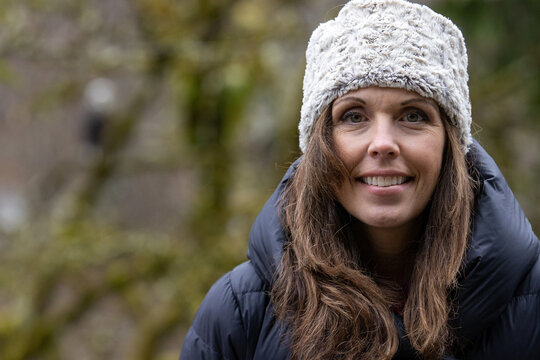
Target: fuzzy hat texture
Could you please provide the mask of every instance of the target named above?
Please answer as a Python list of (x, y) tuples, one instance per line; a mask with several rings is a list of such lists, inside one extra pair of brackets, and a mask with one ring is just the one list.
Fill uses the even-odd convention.
[(304, 153), (314, 122), (332, 101), (350, 91), (371, 86), (401, 88), (415, 92), (422, 96), (435, 100), (448, 116), (452, 124), (459, 129), (463, 153), (466, 154), (472, 141), (470, 128), (471, 124), (471, 106), (469, 97), (466, 47), (461, 31), (447, 18), (422, 5), (400, 0), (352, 0), (343, 7), (336, 18), (318, 26), (310, 38), (306, 53), (306, 67), (303, 85), (303, 99), (299, 129), (300, 148)]

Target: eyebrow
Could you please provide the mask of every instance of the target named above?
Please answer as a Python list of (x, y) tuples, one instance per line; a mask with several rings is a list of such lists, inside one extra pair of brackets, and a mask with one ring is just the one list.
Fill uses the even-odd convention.
[[(425, 103), (433, 107), (435, 110), (439, 111), (439, 107), (435, 104), (433, 100), (429, 99), (419, 98), (415, 98), (404, 101), (399, 105), (404, 106), (417, 102)], [(361, 98), (354, 96), (345, 96), (334, 101), (333, 105), (335, 106), (336, 105), (344, 101), (350, 100), (354, 101), (367, 105), (367, 103)]]
[(346, 96), (341, 98), (340, 98), (334, 101), (333, 105), (336, 105), (343, 101), (350, 100), (352, 100), (361, 103), (365, 105), (367, 105), (367, 103), (362, 99), (358, 97), (352, 96)]
[(419, 98), (412, 98), (414, 99), (407, 100), (401, 103), (400, 105), (403, 106), (408, 105), (412, 103), (419, 102), (428, 104), (438, 111), (439, 111), (439, 107), (435, 104), (433, 100), (429, 99)]

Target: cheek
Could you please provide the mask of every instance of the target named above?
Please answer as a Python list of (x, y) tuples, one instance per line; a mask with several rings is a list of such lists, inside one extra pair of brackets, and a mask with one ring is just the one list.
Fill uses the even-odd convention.
[[(438, 180), (441, 169), (443, 159), (443, 155), (445, 143), (444, 139), (437, 141), (431, 141), (423, 144), (423, 146), (419, 148), (417, 154), (421, 155), (417, 159), (418, 164), (422, 166), (423, 170), (422, 172), (427, 176), (427, 180), (432, 183), (433, 188), (435, 185), (434, 183)], [(426, 152), (425, 149), (433, 149), (430, 151)]]
[(333, 139), (334, 141), (336, 151), (338, 156), (345, 165), (349, 171), (351, 170), (358, 161), (361, 156), (362, 152), (362, 147), (361, 143), (358, 138), (353, 137), (346, 134), (340, 133), (334, 133)]

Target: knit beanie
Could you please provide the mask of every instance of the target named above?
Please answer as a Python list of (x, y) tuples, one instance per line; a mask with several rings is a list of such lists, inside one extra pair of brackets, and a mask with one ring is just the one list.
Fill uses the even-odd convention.
[(373, 86), (405, 89), (436, 101), (449, 118), (452, 125), (457, 127), (462, 150), (466, 154), (472, 141), (470, 129), (471, 123), (471, 106), (469, 97), (466, 47), (461, 31), (447, 18), (435, 12), (426, 6), (401, 0), (352, 0), (343, 7), (336, 18), (318, 26), (310, 38), (306, 53), (306, 67), (303, 85), (303, 99), (299, 129), (300, 150), (305, 153), (314, 122), (332, 101), (352, 90)]

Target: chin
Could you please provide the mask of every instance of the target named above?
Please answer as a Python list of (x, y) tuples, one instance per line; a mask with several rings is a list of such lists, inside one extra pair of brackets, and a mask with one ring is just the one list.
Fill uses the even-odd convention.
[(385, 213), (373, 214), (368, 215), (370, 216), (365, 216), (365, 214), (358, 216), (352, 214), (357, 220), (365, 226), (382, 230), (385, 229), (395, 229), (412, 225), (421, 220), (419, 214), (413, 214), (393, 213), (383, 212)]

